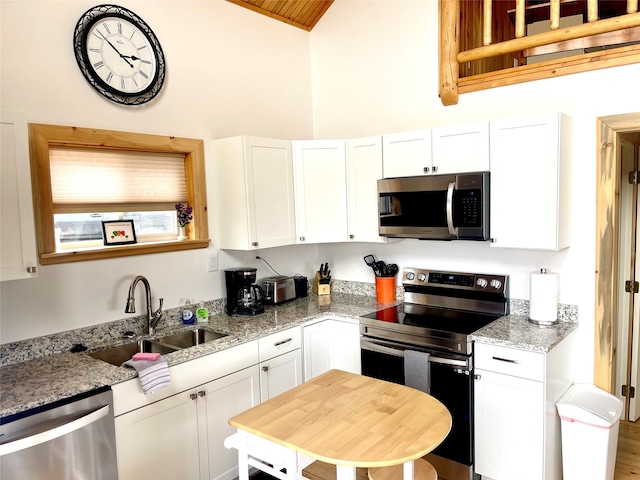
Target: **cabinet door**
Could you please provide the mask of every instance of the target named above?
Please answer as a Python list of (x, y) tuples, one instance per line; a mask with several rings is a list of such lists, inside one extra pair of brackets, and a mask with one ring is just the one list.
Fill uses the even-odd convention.
[(347, 226), (347, 183), (345, 141), (300, 141), (294, 142), (294, 158), (296, 217), (298, 243), (313, 243), (344, 242), (348, 241)]
[(348, 217), (349, 231), (349, 241), (360, 242), (385, 242), (386, 238), (378, 235), (378, 204), (377, 181), (382, 178), (382, 138), (378, 136), (348, 140), (347, 147), (348, 181), (349, 203)]
[(232, 480), (238, 477), (238, 458), (236, 449), (225, 449), (223, 440), (237, 431), (227, 422), (230, 418), (260, 403), (259, 376), (258, 364), (250, 367), (208, 383), (198, 389), (199, 401), (205, 406), (206, 415), (199, 410), (199, 418), (207, 419), (199, 422), (200, 448), (200, 457), (208, 459), (209, 474), (208, 478), (214, 480)]
[(249, 222), (252, 234), (251, 243), (251, 248), (267, 248), (295, 244), (295, 212), (293, 174), (293, 163), (291, 145), (291, 141), (274, 140), (248, 137), (245, 141), (245, 149), (247, 156), (247, 184), (253, 186), (248, 191), (249, 211)]
[(489, 122), (479, 122), (475, 123), (438, 128), (432, 129), (433, 167), (440, 174), (489, 171), (490, 166), (489, 157)]
[(0, 281), (37, 277), (37, 258), (29, 161), (27, 124), (25, 115), (18, 112), (2, 110), (0, 122), (0, 157), (1, 163), (0, 180), (2, 228), (0, 230)]
[(438, 172), (432, 172), (432, 143), (431, 130), (421, 130), (417, 131), (405, 132), (383, 135), (383, 174), (384, 178), (415, 176), (429, 174)]
[(302, 383), (302, 358), (301, 349), (298, 349), (260, 363), (260, 379), (261, 401), (262, 403)]
[(295, 211), (293, 177), (293, 161), (290, 141), (264, 138), (238, 136), (213, 141), (216, 170), (217, 184), (216, 188), (219, 220), (221, 226), (218, 239), (221, 248), (247, 250), (295, 244)]
[(544, 443), (543, 438), (545, 410), (543, 383), (484, 370), (476, 369), (474, 409), (475, 415), (475, 439), (476, 473), (497, 480), (544, 480)]
[(307, 381), (334, 368), (358, 374), (361, 374), (360, 340), (359, 325), (335, 320), (326, 320), (303, 327), (303, 339), (304, 379)]
[(490, 150), (491, 192), (491, 234), (493, 247), (553, 250), (558, 250), (568, 246), (571, 223), (569, 218), (571, 181), (568, 171), (568, 143), (565, 135), (561, 135), (561, 115), (553, 114), (496, 121), (492, 121), (490, 126), (491, 144)]
[(119, 480), (153, 480), (161, 478), (200, 479), (200, 470), (198, 454), (198, 433), (195, 391), (186, 391), (115, 418), (116, 439)]

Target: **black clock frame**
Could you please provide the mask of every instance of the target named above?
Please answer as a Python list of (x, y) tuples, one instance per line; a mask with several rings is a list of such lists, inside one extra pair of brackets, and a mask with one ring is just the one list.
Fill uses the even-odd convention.
[[(159, 94), (165, 80), (166, 68), (164, 53), (156, 36), (149, 26), (135, 13), (123, 7), (109, 4), (94, 6), (82, 15), (75, 27), (73, 41), (76, 60), (81, 71), (93, 88), (106, 98), (116, 103), (124, 105), (140, 105), (149, 102)], [(157, 58), (157, 67), (154, 77), (147, 88), (141, 91), (129, 94), (113, 88), (96, 75), (90, 65), (86, 48), (87, 36), (92, 26), (105, 17), (119, 17), (136, 25), (148, 39), (150, 44), (154, 50)]]

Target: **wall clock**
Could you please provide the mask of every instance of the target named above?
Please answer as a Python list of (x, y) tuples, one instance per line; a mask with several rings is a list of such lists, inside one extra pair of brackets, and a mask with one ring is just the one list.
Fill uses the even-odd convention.
[(114, 102), (126, 105), (140, 105), (148, 102), (157, 96), (164, 83), (166, 70), (164, 54), (157, 38), (149, 26), (135, 13), (123, 7), (112, 5), (99, 5), (90, 9), (83, 14), (76, 25), (73, 38), (75, 56), (80, 70), (91, 85), (102, 95)]

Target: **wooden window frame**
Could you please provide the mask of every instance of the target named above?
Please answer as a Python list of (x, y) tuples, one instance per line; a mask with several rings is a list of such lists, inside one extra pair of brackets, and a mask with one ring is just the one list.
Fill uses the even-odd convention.
[(466, 51), (460, 51), (460, 30), (469, 27), (460, 25), (460, 0), (439, 0), (439, 95), (444, 106), (457, 105), (459, 94), (479, 91), (491, 88), (600, 69), (631, 64), (640, 62), (640, 45), (633, 45), (585, 54), (581, 54), (554, 60), (516, 67), (460, 78), (459, 71), (461, 64), (499, 54), (507, 53), (566, 40), (588, 37), (595, 34), (619, 31), (640, 26), (640, 13), (632, 13), (607, 19), (594, 21), (580, 25), (487, 45)]
[[(176, 251), (204, 248), (209, 247), (204, 152), (204, 140), (76, 127), (38, 124), (29, 124), (29, 139), (35, 222), (39, 261), (41, 265), (46, 265)], [(85, 147), (159, 153), (177, 153), (185, 156), (185, 170), (188, 203), (193, 207), (194, 220), (186, 228), (188, 240), (115, 246), (65, 252), (56, 252), (52, 194), (50, 176), (49, 149), (55, 146)]]

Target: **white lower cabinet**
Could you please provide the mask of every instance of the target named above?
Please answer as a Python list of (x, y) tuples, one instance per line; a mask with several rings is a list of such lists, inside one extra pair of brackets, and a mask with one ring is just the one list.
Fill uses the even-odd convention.
[(303, 378), (302, 369), (301, 336), (300, 327), (295, 327), (259, 339), (260, 361), (260, 392), (261, 402), (268, 400), (302, 383)]
[(303, 344), (304, 380), (307, 381), (332, 369), (338, 369), (357, 374), (361, 374), (360, 340), (359, 323), (338, 320), (329, 318), (303, 327)]
[[(236, 431), (228, 423), (228, 419), (260, 403), (258, 352), (258, 342), (251, 342), (190, 361), (170, 368), (171, 385), (148, 395), (142, 393), (137, 378), (113, 386), (114, 396), (114, 407), (119, 480), (161, 479), (232, 480), (238, 476), (237, 451), (224, 448), (224, 439)], [(203, 382), (204, 378), (215, 379)]]
[(475, 418), (475, 471), (485, 480), (553, 480), (562, 478), (560, 423), (555, 404), (572, 384), (573, 374), (573, 335), (569, 336), (547, 353), (529, 351), (495, 345), (476, 342), (474, 346), (475, 380), (474, 412)]

